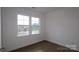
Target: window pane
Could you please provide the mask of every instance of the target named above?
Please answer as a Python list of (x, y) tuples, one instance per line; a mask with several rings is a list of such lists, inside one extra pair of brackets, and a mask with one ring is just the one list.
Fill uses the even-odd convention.
[(32, 17), (31, 20), (32, 32), (32, 34), (40, 34), (40, 22), (39, 18)]
[(29, 16), (24, 16), (24, 25), (29, 25)]
[(19, 18), (18, 23), (18, 25), (23, 25), (23, 20), (22, 22)]
[(19, 25), (18, 28), (18, 36), (22, 36), (29, 35), (29, 26), (27, 25)]
[(18, 19), (23, 19), (23, 15), (18, 15)]
[(17, 35), (20, 36), (24, 36), (29, 35), (29, 16), (19, 15), (17, 17), (18, 31)]
[(40, 25), (40, 23), (39, 18), (32, 17), (31, 21), (33, 22), (31, 22), (32, 24), (33, 25)]
[(17, 24), (19, 25), (23, 25), (23, 16), (21, 15), (17, 15)]

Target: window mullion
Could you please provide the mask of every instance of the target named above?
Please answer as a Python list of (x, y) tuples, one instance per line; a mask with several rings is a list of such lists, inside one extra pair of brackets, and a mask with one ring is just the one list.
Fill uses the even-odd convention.
[(31, 17), (30, 15), (29, 22), (29, 33), (31, 36), (32, 31), (31, 22)]

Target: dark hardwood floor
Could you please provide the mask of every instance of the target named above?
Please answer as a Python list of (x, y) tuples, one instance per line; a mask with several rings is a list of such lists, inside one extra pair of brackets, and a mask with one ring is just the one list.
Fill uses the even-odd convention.
[(71, 50), (71, 49), (58, 45), (57, 44), (46, 41), (42, 41), (37, 43), (36, 43), (32, 45), (28, 46), (18, 49), (17, 49), (13, 51), (10, 52), (78, 52), (74, 50)]

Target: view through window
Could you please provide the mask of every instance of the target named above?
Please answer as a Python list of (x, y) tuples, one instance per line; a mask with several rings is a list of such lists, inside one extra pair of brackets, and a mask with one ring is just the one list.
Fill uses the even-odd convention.
[(29, 16), (19, 15), (18, 16), (18, 22), (17, 20), (18, 26), (18, 34), (17, 32), (18, 36), (30, 35), (29, 34)]
[(32, 17), (31, 20), (32, 32), (32, 34), (39, 34), (40, 32), (40, 23), (39, 18)]
[(35, 17), (31, 17), (22, 15), (17, 15), (17, 20), (18, 30), (17, 35), (20, 36), (24, 36), (32, 34), (40, 34), (40, 19)]

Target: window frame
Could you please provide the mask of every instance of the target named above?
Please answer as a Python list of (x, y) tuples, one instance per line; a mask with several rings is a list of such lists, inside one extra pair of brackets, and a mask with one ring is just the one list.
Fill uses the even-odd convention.
[(39, 30), (39, 34), (32, 34), (32, 26), (31, 25), (32, 23), (29, 25), (31, 26), (31, 35), (40, 35), (41, 31), (41, 22), (40, 17), (36, 17), (32, 16), (31, 17), (30, 21), (33, 22), (31, 21), (32, 19), (32, 17), (37, 18), (39, 19), (39, 23), (40, 27)]
[[(17, 37), (20, 37), (33, 35), (40, 35), (41, 33), (41, 18), (40, 17), (30, 16), (29, 17), (29, 35), (22, 35), (20, 36), (17, 34)], [(32, 28), (31, 24), (32, 20), (31, 22), (32, 17), (39, 18), (39, 25), (40, 23), (39, 30), (39, 34), (32, 34)], [(20, 15), (25, 16), (29, 16), (27, 15), (21, 14), (17, 14), (17, 16)], [(18, 34), (18, 23), (17, 25), (17, 32)], [(18, 17), (17, 19), (17, 24), (18, 22)]]
[[(21, 37), (21, 36), (29, 36), (30, 35), (30, 26), (29, 25), (30, 25), (30, 17), (26, 15), (23, 15), (23, 14), (17, 14), (17, 37)], [(29, 28), (28, 28), (29, 30), (28, 31), (29, 31), (29, 33), (28, 34), (23, 34), (23, 35), (18, 34), (19, 32), (18, 26), (20, 26), (18, 25), (18, 15), (20, 15), (24, 17), (24, 16), (27, 16), (29, 18), (29, 25), (28, 24)], [(22, 19), (24, 24), (24, 19)], [(25, 25), (23, 24), (23, 25)]]

